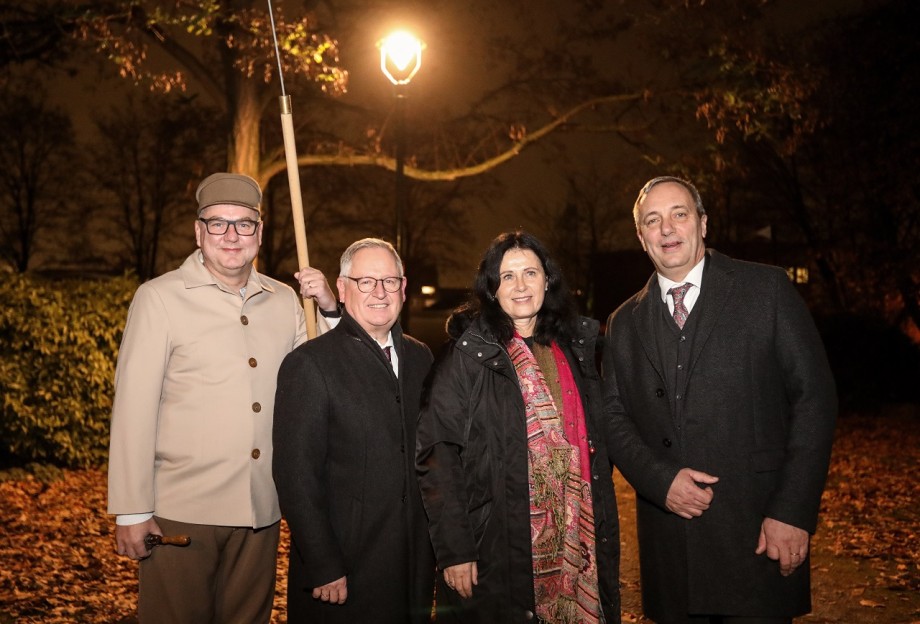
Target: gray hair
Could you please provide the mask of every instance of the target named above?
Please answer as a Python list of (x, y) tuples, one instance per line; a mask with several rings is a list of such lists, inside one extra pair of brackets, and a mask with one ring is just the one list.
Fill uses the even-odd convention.
[(340, 277), (348, 277), (350, 272), (353, 259), (356, 253), (364, 249), (373, 248), (380, 248), (389, 251), (394, 257), (399, 275), (393, 277), (403, 277), (403, 264), (401, 259), (392, 244), (381, 239), (375, 238), (365, 238), (354, 242), (343, 252), (340, 261)]
[(692, 196), (698, 216), (701, 217), (706, 214), (700, 194), (694, 185), (689, 181), (673, 176), (660, 176), (650, 180), (642, 187), (634, 204), (633, 211), (634, 221), (638, 229), (639, 225), (638, 218), (640, 204), (645, 197), (653, 188), (659, 184), (668, 182), (680, 185), (686, 189)]

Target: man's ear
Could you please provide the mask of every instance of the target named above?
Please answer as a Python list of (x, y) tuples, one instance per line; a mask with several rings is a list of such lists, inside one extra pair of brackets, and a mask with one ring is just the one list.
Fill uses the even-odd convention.
[(647, 253), (647, 249), (646, 244), (639, 228), (637, 226), (636, 233), (637, 237), (642, 247), (643, 251)]
[(200, 249), (202, 245), (202, 239), (206, 232), (205, 228), (205, 224), (200, 221), (196, 219), (194, 223), (195, 236), (196, 244)]

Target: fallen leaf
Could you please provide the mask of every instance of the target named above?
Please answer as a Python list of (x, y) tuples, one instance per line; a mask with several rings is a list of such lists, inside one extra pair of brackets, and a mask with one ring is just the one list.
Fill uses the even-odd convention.
[(862, 606), (874, 608), (884, 608), (885, 604), (865, 599), (863, 599), (858, 602)]

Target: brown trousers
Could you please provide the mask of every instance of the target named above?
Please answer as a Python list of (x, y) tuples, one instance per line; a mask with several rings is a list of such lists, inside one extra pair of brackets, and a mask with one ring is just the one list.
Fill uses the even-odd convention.
[(138, 607), (140, 624), (257, 624), (270, 622), (275, 586), (276, 560), (280, 531), (280, 522), (261, 529), (188, 524), (154, 517), (164, 535), (188, 535), (192, 539), (188, 547), (155, 546), (151, 555), (140, 563), (140, 585)]

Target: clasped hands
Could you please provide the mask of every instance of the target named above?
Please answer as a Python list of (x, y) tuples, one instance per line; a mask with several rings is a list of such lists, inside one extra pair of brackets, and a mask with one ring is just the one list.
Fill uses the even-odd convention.
[[(772, 518), (765, 518), (762, 523), (755, 554), (765, 554), (771, 559), (779, 562), (780, 572), (783, 576), (788, 576), (805, 561), (809, 548), (809, 535), (807, 531)], [(679, 470), (668, 491), (665, 504), (668, 510), (687, 520), (700, 516), (709, 509), (714, 497), (714, 492), (711, 486), (719, 481), (718, 477), (688, 468)]]

